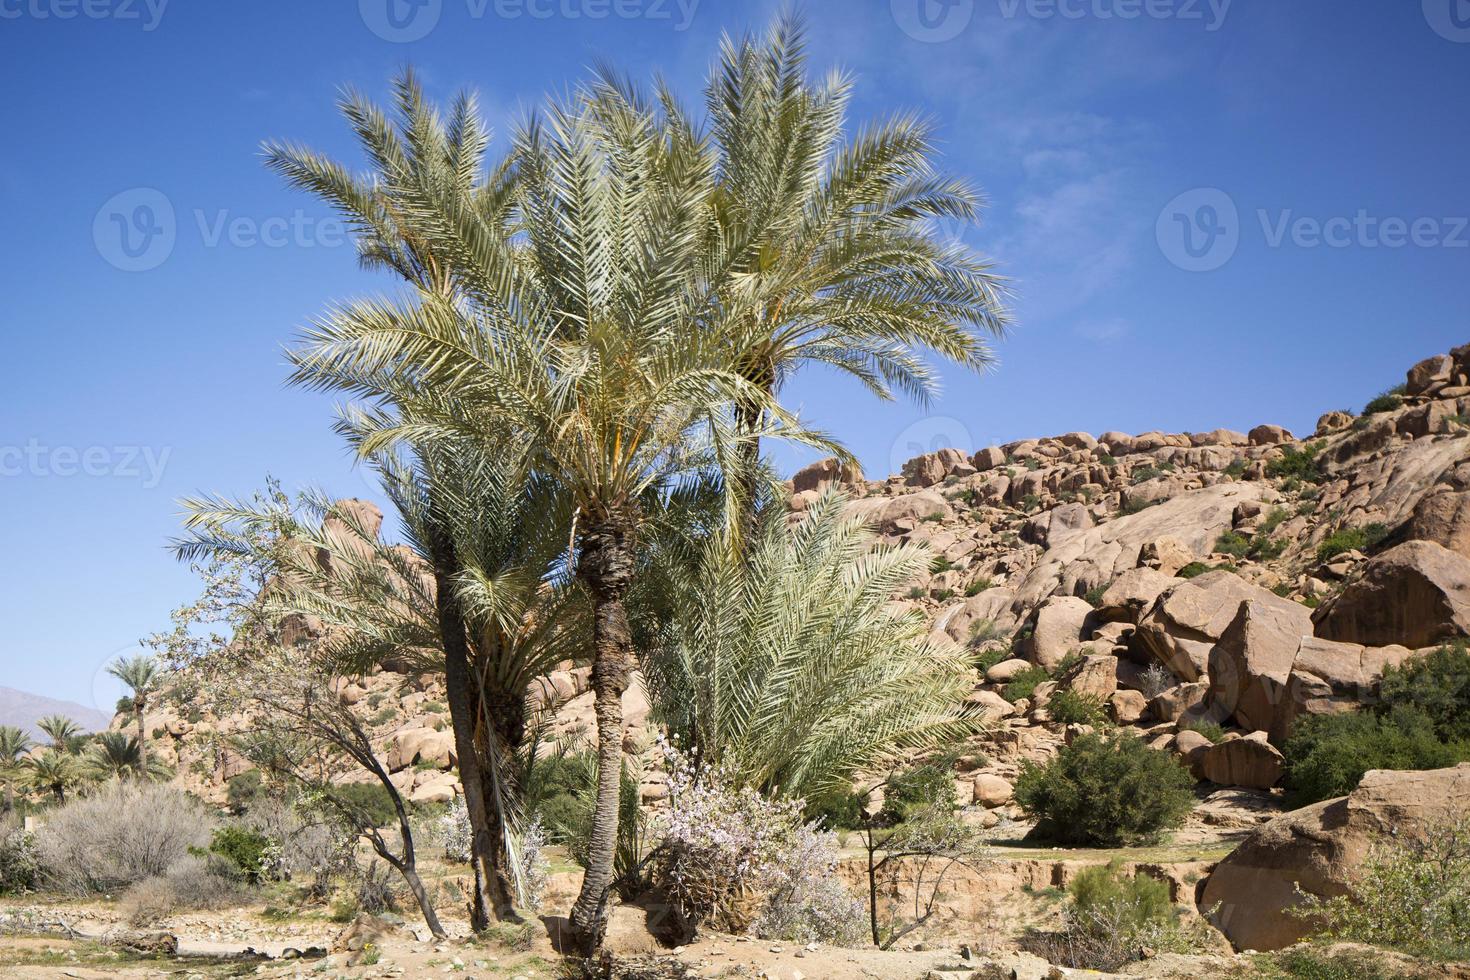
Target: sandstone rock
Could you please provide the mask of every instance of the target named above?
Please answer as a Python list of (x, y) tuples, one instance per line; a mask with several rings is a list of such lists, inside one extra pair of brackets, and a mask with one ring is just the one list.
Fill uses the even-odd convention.
[(1210, 702), (1223, 718), (1233, 716), (1246, 730), (1265, 730), (1276, 740), (1284, 738), (1292, 716), (1289, 682), (1301, 640), (1312, 635), (1311, 611), (1299, 603), (1248, 599), (1240, 603), (1237, 613), (1209, 655)]
[(1006, 454), (998, 447), (993, 446), (977, 451), (971, 459), (971, 464), (977, 472), (986, 472), (1002, 465), (1006, 462)]
[(973, 780), (973, 802), (989, 809), (997, 807), (1009, 802), (1013, 795), (1013, 788), (1011, 783), (1000, 776), (988, 773), (977, 773)]
[(855, 464), (844, 464), (834, 457), (829, 457), (809, 465), (796, 472), (792, 478), (793, 491), (797, 493), (808, 491), (823, 491), (833, 483), (849, 489), (858, 488), (862, 483), (862, 472)]
[(1449, 382), (1455, 363), (1449, 354), (1439, 354), (1421, 361), (1407, 371), (1404, 391), (1406, 395), (1415, 396), (1425, 394), (1435, 388), (1442, 387)]
[(1359, 703), (1370, 703), (1376, 699), (1380, 680), (1387, 666), (1397, 666), (1414, 654), (1402, 646), (1370, 647), (1304, 636), (1295, 658), (1287, 697), (1292, 707), (1292, 720), (1299, 715), (1322, 714), (1354, 709)]
[(1141, 720), (1148, 710), (1148, 700), (1141, 692), (1134, 690), (1118, 690), (1109, 696), (1107, 707), (1108, 715), (1118, 725), (1131, 725)]
[(912, 530), (926, 518), (937, 518), (948, 519), (953, 517), (953, 508), (938, 492), (926, 491), (905, 494), (895, 497), (878, 497), (854, 501), (848, 505), (849, 510), (875, 525), (881, 534), (901, 533)]
[(1153, 541), (1145, 542), (1140, 548), (1138, 564), (1140, 568), (1150, 569), (1171, 578), (1181, 569), (1196, 559), (1196, 554), (1176, 538), (1166, 535)]
[(1176, 733), (1173, 748), (1190, 767), (1197, 777), (1203, 778), (1202, 767), (1203, 757), (1215, 744), (1208, 738), (1199, 732), (1189, 729), (1183, 729)]
[(986, 672), (986, 680), (991, 683), (1003, 684), (1010, 681), (1018, 674), (1032, 666), (1030, 662), (1023, 659), (1016, 658), (1003, 661), (992, 666)]
[(457, 779), (450, 773), (442, 773), (415, 787), (409, 798), (411, 802), (420, 804), (447, 803), (452, 801), (456, 794)]
[(1180, 584), (1181, 580), (1150, 568), (1142, 567), (1124, 571), (1107, 589), (1103, 594), (1096, 612), (1097, 619), (1106, 622), (1120, 622), (1137, 624), (1145, 612), (1163, 592), (1176, 585)]
[(1078, 502), (1061, 505), (1037, 515), (1022, 526), (1021, 535), (1022, 540), (1049, 548), (1059, 545), (1069, 537), (1093, 527), (1095, 523), (1089, 510)]
[(1151, 655), (1184, 679), (1194, 681), (1207, 675), (1209, 652), (1234, 619), (1242, 601), (1253, 599), (1271, 606), (1303, 608), (1225, 570), (1206, 573), (1178, 584), (1162, 594), (1139, 623), (1134, 639)]
[(392, 736), (388, 756), (388, 766), (391, 773), (408, 768), (418, 762), (428, 763), (442, 769), (448, 769), (454, 762), (454, 740), (451, 733), (438, 731), (427, 727), (401, 729)]
[(902, 474), (907, 485), (920, 488), (930, 487), (941, 482), (961, 465), (968, 465), (968, 459), (960, 450), (947, 448), (911, 459), (902, 466)]
[(957, 643), (968, 643), (976, 634), (977, 630), (988, 629), (999, 634), (1005, 634), (1012, 630), (1016, 621), (1011, 609), (1015, 596), (1012, 591), (1002, 588), (991, 588), (966, 599), (963, 603), (946, 607), (935, 623), (935, 628), (945, 633)]
[(1317, 422), (1315, 433), (1318, 437), (1324, 436), (1348, 427), (1354, 422), (1354, 416), (1347, 412), (1333, 410), (1321, 415)]
[(1205, 779), (1222, 786), (1237, 786), (1262, 789), (1268, 789), (1276, 785), (1284, 774), (1284, 759), (1280, 752), (1270, 744), (1266, 731), (1258, 731), (1240, 738), (1227, 738), (1205, 750), (1200, 759), (1200, 769)]
[(1051, 670), (1081, 645), (1084, 632), (1093, 614), (1093, 608), (1083, 599), (1073, 596), (1049, 598), (1040, 605), (1031, 620), (1032, 634), (1027, 644), (1031, 661)]
[(1204, 682), (1195, 682), (1176, 686), (1159, 694), (1149, 702), (1148, 709), (1151, 716), (1160, 722), (1175, 722), (1193, 709), (1203, 704), (1208, 693), (1209, 685)]
[(1010, 717), (1015, 714), (1016, 710), (1012, 704), (995, 692), (983, 690), (975, 690), (965, 700), (968, 705), (972, 706), (982, 720), (988, 722)]
[(1370, 646), (1402, 645), (1412, 647), (1425, 647), (1470, 633), (1470, 559), (1429, 541), (1408, 541), (1368, 561), (1361, 578), (1349, 584), (1341, 594), (1319, 607), (1314, 616), (1319, 637)]
[(1470, 491), (1457, 491), (1446, 488), (1442, 491), (1428, 494), (1418, 502), (1405, 532), (1406, 539), (1430, 541), (1466, 557), (1470, 557)]
[(1256, 446), (1274, 445), (1293, 441), (1293, 436), (1289, 431), (1279, 426), (1264, 424), (1251, 429), (1248, 435), (1249, 445)]
[(1111, 655), (1091, 655), (1084, 658), (1062, 681), (1062, 686), (1081, 694), (1091, 696), (1105, 702), (1117, 689), (1117, 658)]
[(1298, 889), (1323, 898), (1347, 894), (1353, 877), (1379, 836), (1394, 831), (1407, 835), (1423, 830), (1430, 822), (1450, 819), (1470, 796), (1470, 763), (1453, 768), (1426, 772), (1370, 771), (1348, 797), (1319, 803), (1275, 818), (1257, 830), (1219, 864), (1206, 883), (1199, 904), (1201, 910), (1221, 906), (1214, 922), (1238, 949), (1274, 950), (1293, 944), (1313, 930), (1312, 922), (1285, 913), (1302, 902)]

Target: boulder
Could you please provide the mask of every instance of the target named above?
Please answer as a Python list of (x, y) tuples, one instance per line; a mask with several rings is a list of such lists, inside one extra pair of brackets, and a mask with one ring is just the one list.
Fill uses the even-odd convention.
[(1130, 725), (1139, 722), (1148, 709), (1148, 700), (1141, 692), (1134, 690), (1118, 690), (1108, 697), (1107, 714), (1118, 725)]
[(1013, 795), (1013, 788), (1011, 783), (1003, 777), (989, 773), (977, 773), (973, 780), (973, 802), (989, 809), (1004, 805), (1010, 801)]
[(1220, 717), (1234, 717), (1244, 729), (1268, 731), (1275, 741), (1284, 738), (1292, 716), (1289, 682), (1302, 639), (1312, 635), (1311, 611), (1299, 603), (1248, 599), (1240, 603), (1237, 614), (1210, 653), (1208, 667), (1211, 705), (1217, 708)]
[(455, 776), (449, 773), (441, 773), (428, 780), (417, 785), (409, 797), (410, 802), (418, 804), (448, 803), (454, 800), (456, 794), (457, 780)]
[(1342, 593), (1320, 606), (1314, 615), (1317, 635), (1326, 639), (1372, 646), (1401, 645), (1411, 647), (1425, 647), (1470, 634), (1470, 559), (1430, 541), (1408, 541), (1368, 561), (1360, 578), (1348, 585)]
[(1175, 537), (1167, 535), (1141, 545), (1139, 555), (1139, 567), (1150, 569), (1172, 578), (1178, 571), (1194, 561), (1196, 557), (1192, 551)]
[(797, 472), (792, 476), (792, 486), (795, 493), (810, 491), (821, 491), (834, 484), (850, 489), (860, 486), (863, 480), (861, 470), (854, 464), (845, 464), (833, 456), (808, 465)]
[(1209, 652), (1234, 620), (1242, 602), (1250, 598), (1272, 606), (1301, 607), (1226, 570), (1217, 570), (1186, 580), (1162, 593), (1140, 622), (1134, 638), (1149, 654), (1186, 680), (1195, 681), (1207, 676)]
[(1439, 354), (1421, 361), (1407, 371), (1404, 393), (1411, 396), (1423, 395), (1448, 383), (1454, 370), (1454, 359), (1448, 354)]
[(1278, 783), (1284, 773), (1284, 759), (1280, 752), (1270, 743), (1266, 731), (1257, 731), (1243, 737), (1224, 739), (1203, 752), (1199, 759), (1200, 772), (1206, 780), (1224, 786), (1270, 789)]
[(1292, 709), (1285, 735), (1289, 735), (1290, 722), (1302, 715), (1316, 715), (1355, 709), (1359, 704), (1372, 702), (1377, 699), (1379, 681), (1388, 666), (1397, 666), (1415, 653), (1402, 646), (1370, 647), (1305, 636), (1297, 652), (1290, 681), (1288, 699)]
[(1209, 738), (1197, 731), (1190, 729), (1182, 729), (1177, 733), (1172, 747), (1188, 765), (1197, 778), (1203, 778), (1202, 767), (1203, 757), (1215, 745)]
[(1314, 434), (1320, 437), (1346, 428), (1353, 423), (1355, 417), (1351, 413), (1333, 410), (1326, 413), (1319, 417)]
[(1063, 679), (1062, 686), (1078, 693), (1094, 697), (1101, 701), (1105, 701), (1117, 691), (1117, 658), (1108, 654), (1088, 655)]
[(1248, 441), (1250, 446), (1261, 446), (1274, 445), (1293, 441), (1293, 437), (1290, 431), (1275, 425), (1264, 424), (1251, 429), (1248, 435)]
[(1048, 548), (1055, 547), (1070, 537), (1095, 526), (1091, 513), (1084, 505), (1075, 502), (1060, 505), (1035, 516), (1022, 526), (1020, 534), (1022, 540)]
[(1094, 609), (1084, 600), (1073, 595), (1049, 598), (1039, 606), (1031, 620), (1032, 634), (1028, 643), (1030, 660), (1050, 670), (1054, 668), (1071, 652), (1076, 651), (1082, 642), (1083, 634), (1091, 620)]
[(430, 764), (441, 769), (447, 769), (455, 762), (453, 734), (426, 727), (401, 729), (392, 736), (388, 754), (389, 772), (397, 772), (420, 762)]
[(971, 459), (971, 464), (977, 472), (985, 472), (1006, 464), (1006, 455), (1002, 449), (993, 446), (977, 451)]
[(1148, 703), (1148, 711), (1155, 720), (1162, 722), (1175, 722), (1198, 707), (1202, 706), (1208, 694), (1209, 685), (1205, 681), (1178, 685), (1159, 694)]
[(1430, 541), (1466, 557), (1470, 557), (1470, 491), (1444, 490), (1424, 496), (1416, 505), (1404, 535), (1406, 539)]
[(963, 603), (946, 607), (935, 621), (935, 629), (944, 632), (957, 643), (968, 643), (978, 629), (988, 623), (991, 629), (1004, 633), (1011, 631), (1015, 625), (1016, 619), (1011, 610), (1015, 597), (1014, 591), (1003, 588), (991, 588), (966, 599)]
[(1028, 660), (1016, 658), (1003, 661), (994, 665), (987, 670), (985, 677), (988, 682), (1000, 684), (1007, 683), (1024, 670), (1029, 669), (1032, 665)]
[(1015, 706), (994, 692), (981, 689), (974, 691), (966, 697), (966, 702), (979, 717), (982, 722), (990, 722), (1009, 717), (1015, 713)]
[(926, 518), (948, 519), (953, 517), (953, 509), (943, 496), (936, 492), (926, 490), (920, 492), (903, 494), (895, 497), (876, 497), (851, 502), (848, 506), (849, 511), (874, 524), (881, 534), (905, 533), (912, 530)]
[(1145, 612), (1163, 592), (1184, 581), (1145, 566), (1125, 571), (1111, 583), (1103, 594), (1096, 612), (1096, 618), (1103, 622), (1119, 622), (1137, 624)]
[(1301, 891), (1324, 898), (1348, 894), (1351, 880), (1379, 837), (1388, 833), (1415, 834), (1458, 813), (1470, 794), (1470, 766), (1469, 762), (1454, 768), (1423, 772), (1370, 771), (1349, 796), (1316, 804), (1274, 818), (1250, 834), (1235, 851), (1220, 862), (1205, 884), (1199, 903), (1201, 910), (1220, 906), (1213, 920), (1237, 949), (1275, 950), (1292, 945), (1314, 930), (1313, 922), (1286, 913), (1302, 903)]
[[(902, 473), (906, 484), (913, 487), (922, 488), (930, 487), (941, 482), (958, 468), (969, 464), (968, 458), (960, 450), (947, 448), (912, 459), (903, 464)], [(975, 467), (968, 467), (972, 472)]]

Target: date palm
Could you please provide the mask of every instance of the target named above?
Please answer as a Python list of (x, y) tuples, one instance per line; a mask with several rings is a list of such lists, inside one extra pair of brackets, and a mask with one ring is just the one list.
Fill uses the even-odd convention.
[(136, 741), (140, 769), (147, 769), (147, 749), (145, 729), (145, 713), (150, 699), (160, 686), (163, 675), (155, 658), (144, 654), (140, 654), (129, 658), (120, 658), (108, 666), (107, 671), (128, 687), (131, 691), (132, 710), (137, 730)]
[(37, 729), (47, 736), (54, 751), (65, 754), (70, 754), (74, 752), (76, 739), (82, 734), (81, 727), (69, 718), (59, 714), (52, 714), (39, 719), (36, 724)]
[(50, 748), (40, 754), (31, 756), (24, 760), (27, 782), (34, 790), (52, 793), (59, 804), (65, 802), (67, 789), (78, 783), (81, 774), (74, 756), (55, 748)]
[(617, 838), (623, 695), (633, 659), (626, 605), (646, 497), (714, 464), (739, 442), (728, 422), (738, 402), (762, 407), (762, 432), (830, 447), (733, 370), (727, 336), (690, 298), (697, 295), (699, 231), (709, 219), (707, 157), (700, 147), (667, 138), (648, 109), (630, 104), (614, 111), (584, 98), (548, 109), (545, 123), (532, 123), (516, 135), (521, 172), (518, 206), (525, 241), (516, 255), (497, 250), (455, 266), (471, 300), (461, 303), (422, 293), (413, 304), (359, 303), (340, 309), (308, 334), (292, 355), (297, 383), (342, 391), (392, 406), (363, 429), (361, 444), (367, 453), (397, 442), (447, 444), (466, 439), (482, 443), (492, 455), (508, 446), (527, 447), (530, 471), (565, 489), (577, 510), (575, 570), (592, 603), (593, 690), (598, 733), (597, 803), (583, 888), (570, 917), (585, 952), (601, 945)]
[(155, 760), (150, 761), (145, 757), (138, 739), (119, 731), (100, 732), (81, 756), (82, 772), (95, 780), (118, 779), (138, 779), (157, 780), (166, 778), (170, 774), (168, 768)]
[(20, 758), (31, 746), (31, 740), (21, 728), (9, 725), (0, 725), (0, 780), (4, 781), (6, 789), (5, 809), (8, 812), (14, 809), (14, 784), (19, 772)]

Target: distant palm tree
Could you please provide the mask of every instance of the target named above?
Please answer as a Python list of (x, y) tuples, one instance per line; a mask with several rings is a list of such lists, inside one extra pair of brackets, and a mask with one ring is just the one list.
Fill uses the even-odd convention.
[(5, 725), (0, 727), (0, 778), (5, 784), (6, 793), (5, 808), (7, 812), (14, 809), (14, 783), (19, 770), (19, 757), (30, 748), (32, 742), (22, 729), (14, 726)]
[(36, 727), (50, 739), (52, 749), (60, 753), (67, 754), (74, 753), (77, 747), (76, 740), (82, 733), (81, 727), (69, 718), (59, 714), (53, 714), (37, 720)]
[(27, 768), (28, 782), (34, 790), (51, 792), (58, 802), (65, 802), (66, 790), (77, 783), (80, 774), (74, 757), (61, 750), (51, 748), (40, 754), (27, 758), (23, 764)]
[(130, 658), (121, 658), (107, 667), (108, 673), (120, 680), (132, 690), (132, 707), (137, 729), (137, 749), (139, 754), (140, 768), (146, 768), (146, 742), (144, 713), (151, 695), (157, 691), (163, 675), (155, 658), (144, 653)]
[(82, 756), (83, 772), (95, 779), (146, 779), (153, 780), (165, 778), (170, 773), (167, 768), (159, 763), (146, 761), (136, 738), (119, 731), (106, 731), (98, 734)]

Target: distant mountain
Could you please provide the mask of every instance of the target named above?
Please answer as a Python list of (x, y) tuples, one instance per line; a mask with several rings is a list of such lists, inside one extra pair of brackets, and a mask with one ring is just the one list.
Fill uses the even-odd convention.
[(112, 718), (103, 712), (74, 703), (55, 699), (0, 686), (0, 724), (17, 725), (35, 736), (39, 734), (34, 724), (38, 719), (53, 714), (66, 715), (88, 732), (106, 729)]

